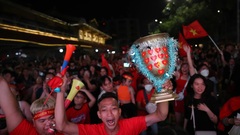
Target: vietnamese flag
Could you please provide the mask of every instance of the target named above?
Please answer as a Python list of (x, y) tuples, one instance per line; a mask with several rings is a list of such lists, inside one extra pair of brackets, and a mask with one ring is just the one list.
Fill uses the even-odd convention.
[(204, 37), (209, 35), (208, 34), (200, 24), (197, 20), (193, 22), (187, 26), (183, 26), (183, 32), (185, 39), (198, 38)]
[(183, 57), (187, 56), (187, 55), (183, 48), (184, 46), (185, 45), (190, 46), (186, 41), (182, 34), (179, 32), (178, 43), (178, 50), (179, 56)]

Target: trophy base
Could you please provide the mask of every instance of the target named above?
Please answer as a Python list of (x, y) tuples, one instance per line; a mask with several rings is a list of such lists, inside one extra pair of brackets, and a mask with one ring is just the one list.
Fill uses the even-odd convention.
[(173, 92), (168, 90), (168, 91), (156, 93), (153, 94), (150, 100), (150, 102), (154, 103), (158, 103), (163, 102), (175, 100), (178, 96), (175, 92), (174, 94)]

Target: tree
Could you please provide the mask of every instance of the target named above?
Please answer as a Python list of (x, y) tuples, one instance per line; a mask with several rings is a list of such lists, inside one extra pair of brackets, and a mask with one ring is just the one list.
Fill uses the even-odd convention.
[[(172, 0), (172, 1), (168, 3), (162, 12), (165, 16), (164, 19), (160, 20), (163, 22), (159, 25), (156, 29), (148, 33), (154, 33), (165, 32), (177, 38), (179, 31), (183, 30), (182, 29), (182, 25), (187, 25), (193, 21), (195, 20), (199, 20), (204, 27), (208, 32), (211, 35), (213, 35), (221, 39), (221, 36), (224, 37), (228, 34), (229, 34), (229, 29), (236, 29), (236, 19), (232, 19), (237, 16), (236, 13), (237, 13), (236, 8), (236, 1), (230, 1), (208, 0)], [(229, 35), (229, 39), (234, 37)], [(216, 12), (220, 9), (221, 13)]]

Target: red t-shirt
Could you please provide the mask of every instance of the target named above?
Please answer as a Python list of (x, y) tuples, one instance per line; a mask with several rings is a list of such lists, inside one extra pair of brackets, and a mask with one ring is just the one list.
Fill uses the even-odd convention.
[[(184, 88), (187, 81), (188, 80), (185, 80), (181, 79), (181, 74), (178, 80), (176, 80), (177, 87), (176, 85), (176, 94), (178, 94), (183, 91), (183, 87)], [(177, 112), (184, 113), (184, 100), (175, 100), (174, 103), (174, 111)], [(185, 89), (184, 94), (185, 98), (187, 96), (187, 92)]]
[[(137, 93), (136, 97), (136, 101), (137, 103), (140, 102), (141, 103), (141, 107), (145, 108), (146, 104), (146, 101), (144, 95), (144, 90), (139, 90)], [(144, 116), (148, 114), (149, 113), (145, 110), (146, 111), (142, 110), (139, 110), (139, 108), (137, 112), (139, 116)], [(148, 100), (149, 102), (151, 98), (155, 91), (155, 89), (152, 89), (150, 93), (148, 95), (147, 93)]]
[[(118, 123), (119, 125), (119, 130), (117, 134), (118, 135), (138, 135), (143, 131), (147, 129), (145, 118), (145, 116), (140, 116), (138, 117), (134, 117), (126, 119), (120, 119)], [(99, 124), (78, 124), (79, 135), (90, 135), (88, 134), (95, 135), (108, 135), (106, 131), (103, 123)]]
[[(21, 123), (12, 131), (8, 134), (10, 135), (39, 135), (37, 131), (34, 126), (25, 119), (23, 119)], [(54, 134), (57, 135), (62, 135), (64, 134), (58, 133)]]
[(70, 108), (66, 110), (66, 115), (68, 120), (74, 123), (81, 124), (85, 124), (90, 123), (90, 109), (88, 105), (88, 103), (87, 103), (83, 104), (83, 105), (81, 109), (76, 109), (73, 107)]
[(133, 76), (133, 79), (131, 85), (133, 88), (135, 92), (136, 94), (137, 92), (137, 80), (139, 76), (139, 72), (138, 74), (137, 70), (132, 70), (131, 72)]

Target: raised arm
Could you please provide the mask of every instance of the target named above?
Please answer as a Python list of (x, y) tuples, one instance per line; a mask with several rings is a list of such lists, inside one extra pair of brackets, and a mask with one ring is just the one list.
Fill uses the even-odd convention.
[(9, 132), (10, 132), (18, 126), (23, 119), (22, 113), (20, 109), (17, 101), (15, 97), (12, 92), (11, 92), (7, 83), (1, 76), (0, 78), (0, 88), (1, 86), (0, 93), (0, 105), (4, 113), (6, 118), (7, 128)]
[(135, 97), (135, 92), (132, 86), (129, 86), (129, 88), (131, 96), (131, 100), (133, 104), (136, 104)]
[(91, 107), (92, 109), (92, 107), (95, 103), (96, 102), (96, 98), (87, 90), (85, 89), (81, 89), (81, 91), (85, 92), (88, 97), (90, 100), (88, 104), (90, 109)]
[(64, 97), (67, 86), (67, 78), (65, 75), (63, 78), (63, 82), (64, 82), (62, 86), (61, 87), (61, 91), (59, 92), (57, 92), (56, 103), (55, 112), (56, 128), (59, 131), (65, 134), (78, 135), (78, 129), (77, 124), (72, 123), (67, 120), (65, 110), (64, 103), (65, 99)]
[[(147, 126), (149, 126), (153, 124), (158, 122), (163, 121), (167, 118), (168, 114), (169, 104), (168, 102), (161, 102), (157, 104), (157, 108), (156, 112), (152, 113), (147, 115), (145, 119), (146, 121)], [(171, 89), (173, 88), (172, 83), (169, 79), (167, 82), (163, 84), (163, 88), (166, 89)]]
[(191, 55), (191, 49), (188, 45), (184, 45), (183, 47), (185, 52), (187, 53), (187, 58), (189, 67), (189, 71), (191, 76), (195, 74), (196, 73), (196, 69), (195, 69)]
[(32, 121), (33, 117), (31, 112), (30, 109), (30, 104), (28, 102), (24, 101), (19, 101), (21, 105), (21, 110), (23, 114), (26, 118), (28, 121), (32, 123)]

